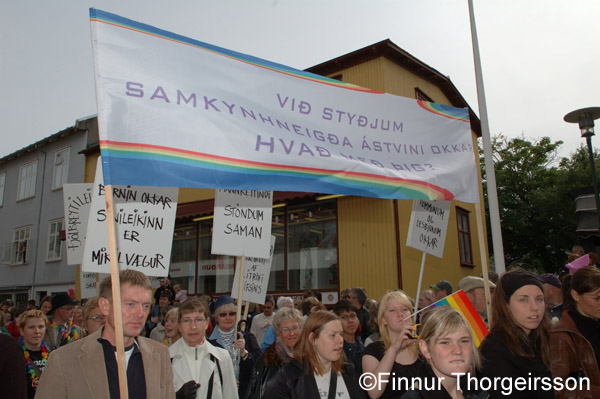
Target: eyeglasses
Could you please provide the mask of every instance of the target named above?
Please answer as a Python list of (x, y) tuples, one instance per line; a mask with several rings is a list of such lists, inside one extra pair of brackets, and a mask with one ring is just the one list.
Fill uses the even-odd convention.
[(222, 318), (226, 317), (227, 316), (232, 317), (236, 316), (236, 312), (232, 311), (233, 312), (227, 312), (219, 313), (218, 316)]
[(300, 330), (299, 326), (295, 326), (291, 328), (285, 328), (281, 329), (282, 334), (283, 333), (296, 332)]
[(353, 314), (344, 316), (341, 316), (340, 318), (342, 321), (355, 320), (357, 319), (357, 316), (354, 312)]
[(100, 322), (105, 320), (104, 316), (92, 316), (87, 319), (94, 321), (95, 322)]
[(205, 318), (197, 318), (193, 319), (187, 318), (181, 321), (181, 323), (187, 326), (194, 324), (200, 324), (207, 321), (206, 320)]

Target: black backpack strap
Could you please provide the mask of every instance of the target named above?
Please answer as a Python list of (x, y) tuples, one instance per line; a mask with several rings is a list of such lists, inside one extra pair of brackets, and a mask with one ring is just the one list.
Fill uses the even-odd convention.
[[(219, 375), (221, 390), (223, 387), (223, 383), (222, 372), (221, 370), (219, 361), (211, 354), (210, 355), (210, 360), (214, 362), (216, 365)], [(207, 398), (210, 399), (212, 398), (212, 394), (214, 379), (214, 370), (209, 380), (209, 384), (207, 392)]]
[(337, 387), (337, 381), (338, 377), (335, 371), (332, 366), (330, 372), (330, 379), (329, 386), (328, 399), (335, 399), (336, 395)]

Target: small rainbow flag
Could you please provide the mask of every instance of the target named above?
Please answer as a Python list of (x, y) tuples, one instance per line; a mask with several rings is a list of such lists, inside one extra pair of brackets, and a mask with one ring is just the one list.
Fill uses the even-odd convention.
[(488, 333), (488, 329), (483, 321), (462, 289), (432, 304), (427, 308), (432, 308), (442, 306), (450, 306), (458, 310), (465, 318), (469, 324), (476, 346), (478, 347)]

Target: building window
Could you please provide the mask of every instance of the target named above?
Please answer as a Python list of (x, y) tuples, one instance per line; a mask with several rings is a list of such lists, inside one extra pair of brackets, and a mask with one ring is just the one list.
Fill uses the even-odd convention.
[(49, 221), (48, 240), (46, 259), (46, 261), (56, 261), (61, 260), (61, 241), (59, 236), (60, 232), (63, 228), (64, 223), (63, 219), (58, 219)]
[(5, 186), (6, 178), (6, 173), (2, 173), (1, 175), (0, 173), (0, 207), (4, 206), (3, 205), (4, 197)]
[(196, 261), (197, 235), (196, 224), (195, 223), (175, 227), (172, 246), (170, 270), (169, 273), (171, 277), (172, 285), (178, 284), (182, 290), (187, 290), (189, 294), (194, 294), (196, 291), (193, 283), (196, 275)]
[[(272, 233), (276, 238), (268, 286), (268, 292), (295, 291), (302, 291), (310, 289), (338, 289), (337, 240), (337, 210), (335, 201), (324, 201), (308, 204), (273, 208)], [(213, 219), (208, 219), (198, 222), (199, 237), (198, 242), (198, 271), (196, 293), (231, 293), (235, 267), (235, 256), (211, 255)]]
[(469, 219), (469, 213), (467, 210), (456, 207), (457, 220), (458, 234), (459, 243), (460, 261), (461, 265), (474, 266), (473, 262), (472, 253), (471, 237)]
[(35, 196), (36, 183), (37, 165), (38, 161), (36, 160), (24, 165), (20, 168), (18, 188), (18, 193), (17, 200), (21, 200), (33, 197)]
[(433, 102), (433, 100), (424, 92), (420, 89), (416, 87), (415, 88), (415, 97), (418, 101), (419, 100), (430, 102)]
[(28, 249), (31, 236), (31, 226), (27, 226), (19, 228), (13, 230), (13, 236), (11, 256), (10, 263), (15, 265), (27, 263), (29, 259), (28, 257), (29, 253)]
[(56, 152), (55, 156), (54, 167), (53, 180), (53, 184), (52, 188), (57, 189), (62, 188), (63, 184), (67, 183), (68, 177), (69, 160), (70, 152), (70, 148), (66, 148)]
[(319, 203), (293, 207), (288, 208), (287, 249), (287, 290), (299, 290), (303, 291), (314, 289), (333, 288), (337, 287), (337, 234), (336, 209), (331, 203)]

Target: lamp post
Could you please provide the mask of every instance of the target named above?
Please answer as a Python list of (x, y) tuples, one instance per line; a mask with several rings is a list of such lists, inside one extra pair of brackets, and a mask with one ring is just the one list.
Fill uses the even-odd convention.
[(598, 233), (600, 236), (600, 200), (597, 177), (596, 174), (594, 157), (591, 137), (594, 136), (594, 120), (599, 119), (600, 117), (600, 107), (589, 107), (576, 110), (569, 113), (564, 116), (564, 121), (570, 123), (578, 123), (581, 132), (581, 136), (586, 138), (591, 167), (596, 206), (596, 211), (598, 219)]

